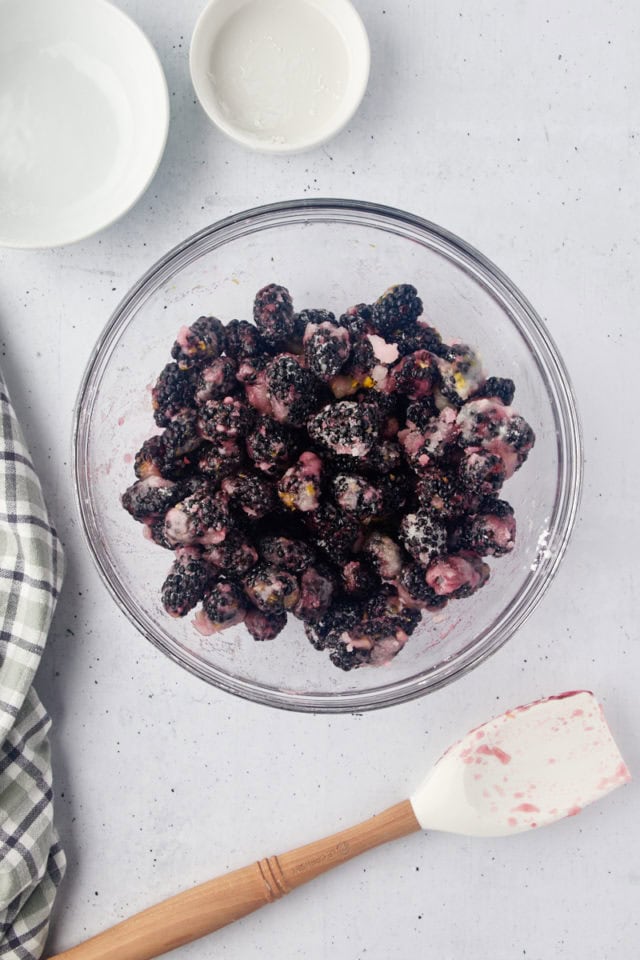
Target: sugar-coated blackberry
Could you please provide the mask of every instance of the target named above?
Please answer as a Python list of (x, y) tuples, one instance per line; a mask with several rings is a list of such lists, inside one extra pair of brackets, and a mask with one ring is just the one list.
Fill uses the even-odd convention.
[(439, 414), (432, 397), (427, 397), (415, 402), (411, 403), (407, 408), (405, 420), (407, 427), (423, 432), (431, 425), (433, 421)]
[(427, 510), (421, 509), (416, 512), (404, 516), (400, 525), (399, 536), (406, 549), (416, 561), (426, 567), (433, 559), (446, 551), (447, 543), (447, 530), (445, 526), (434, 514)]
[(325, 323), (335, 323), (335, 315), (330, 311), (323, 309), (305, 309), (294, 315), (294, 331), (295, 337), (301, 340), (303, 339), (306, 329), (309, 324), (319, 325)]
[(237, 440), (232, 438), (228, 441), (220, 442), (216, 445), (205, 443), (198, 451), (197, 467), (200, 473), (214, 485), (218, 485), (223, 478), (234, 473), (244, 464), (245, 456), (244, 449)]
[(338, 508), (329, 502), (324, 502), (315, 510), (306, 513), (302, 515), (310, 531), (313, 542), (326, 554), (329, 559), (338, 561), (342, 560), (352, 552), (361, 534), (359, 524), (356, 519)]
[(175, 461), (191, 453), (201, 446), (203, 441), (198, 428), (198, 419), (194, 410), (184, 409), (174, 417), (162, 435), (165, 451), (166, 460)]
[(459, 427), (456, 420), (456, 411), (450, 407), (445, 407), (438, 416), (431, 419), (423, 429), (409, 428), (399, 431), (398, 438), (404, 452), (405, 458), (413, 470), (420, 476), (432, 465), (432, 461), (446, 456), (457, 439), (459, 434)]
[(275, 487), (266, 477), (248, 472), (239, 472), (222, 479), (221, 488), (227, 495), (232, 505), (252, 519), (258, 519), (272, 513), (276, 508), (278, 502)]
[(346, 672), (358, 667), (367, 661), (367, 654), (359, 650), (353, 649), (349, 649), (343, 645), (339, 645), (332, 649), (329, 655), (329, 658), (333, 665)]
[(522, 456), (522, 463), (535, 443), (535, 435), (533, 430), (523, 417), (519, 415), (512, 415), (505, 426), (501, 437), (504, 442), (519, 454), (519, 460)]
[(303, 343), (303, 351), (308, 368), (318, 377), (323, 380), (328, 380), (336, 375), (341, 371), (349, 357), (351, 346), (348, 332), (343, 328), (326, 321), (321, 323), (309, 323), (304, 334)]
[(498, 493), (506, 479), (506, 469), (502, 457), (481, 448), (468, 448), (459, 463), (458, 468), (458, 475), (463, 488), (472, 495), (480, 497)]
[(403, 460), (401, 449), (398, 443), (394, 441), (381, 441), (373, 444), (364, 459), (364, 466), (370, 471), (375, 474), (391, 475), (401, 469)]
[(270, 476), (279, 475), (290, 465), (297, 455), (299, 448), (299, 442), (297, 436), (286, 426), (275, 421), (268, 417), (260, 417), (249, 432), (246, 438), (246, 448), (249, 456), (256, 468)]
[(166, 537), (164, 530), (164, 516), (155, 516), (144, 521), (143, 530), (144, 537), (164, 549), (174, 551), (176, 548), (176, 544), (169, 541)]
[(277, 486), (279, 499), (288, 509), (300, 511), (305, 513), (318, 509), (321, 488), (322, 462), (316, 454), (310, 451), (305, 451), (299, 457), (296, 463), (286, 471), (280, 479)]
[(195, 403), (200, 406), (210, 400), (221, 399), (233, 393), (237, 387), (236, 374), (237, 370), (236, 363), (231, 357), (224, 356), (213, 360), (198, 373), (195, 385)]
[(222, 437), (245, 437), (254, 419), (254, 410), (241, 400), (233, 397), (226, 397), (221, 400), (210, 400), (199, 407), (198, 429), (201, 436), (214, 443)]
[(261, 539), (258, 545), (261, 558), (268, 565), (277, 569), (282, 569), (295, 574), (301, 573), (311, 565), (315, 558), (314, 552), (308, 544), (300, 540), (282, 536), (266, 536)]
[(409, 284), (399, 284), (388, 288), (374, 304), (374, 321), (377, 331), (384, 336), (386, 334), (393, 336), (394, 331), (413, 325), (423, 310), (423, 305), (415, 287)]
[(485, 382), (476, 395), (482, 397), (497, 398), (507, 407), (512, 404), (515, 394), (515, 385), (512, 379), (506, 378), (490, 377)]
[(468, 345), (460, 343), (450, 345), (447, 359), (437, 358), (440, 382), (439, 387), (444, 397), (455, 406), (459, 407), (471, 396), (477, 392), (484, 382), (484, 374), (477, 355)]
[(502, 556), (512, 551), (515, 545), (516, 523), (513, 509), (507, 501), (487, 498), (480, 504), (477, 515), (469, 519), (463, 526), (460, 541), (465, 548), (481, 556)]
[(298, 618), (305, 621), (314, 621), (320, 619), (329, 609), (336, 588), (335, 578), (326, 566), (309, 566), (299, 577), (299, 583), (300, 595), (298, 601), (291, 611)]
[(280, 613), (284, 611), (293, 609), (299, 600), (300, 592), (296, 578), (288, 572), (271, 567), (265, 564), (258, 564), (244, 576), (242, 582), (246, 596), (259, 610), (269, 613)]
[(251, 608), (247, 613), (244, 620), (244, 624), (255, 641), (267, 641), (275, 639), (282, 631), (286, 625), (287, 621), (287, 615), (284, 611), (267, 613), (254, 608)]
[(209, 546), (203, 555), (203, 559), (215, 570), (219, 573), (227, 573), (235, 577), (240, 577), (249, 571), (258, 561), (258, 552), (245, 534), (237, 529), (231, 528), (222, 542)]
[(446, 520), (463, 515), (469, 506), (469, 494), (461, 484), (456, 470), (445, 466), (435, 465), (426, 468), (415, 485), (415, 496), (420, 509), (424, 509), (438, 517)]
[(362, 604), (355, 600), (338, 599), (324, 615), (312, 623), (305, 623), (305, 634), (314, 648), (320, 651), (329, 648), (335, 648), (340, 642), (340, 637), (351, 629), (361, 620), (364, 610)]
[(400, 356), (405, 356), (420, 350), (425, 350), (436, 356), (445, 357), (449, 355), (449, 347), (443, 344), (441, 337), (437, 330), (424, 321), (419, 320), (412, 324), (404, 325), (403, 327), (394, 329), (388, 336), (397, 346)]
[(308, 420), (307, 427), (309, 434), (314, 440), (338, 454), (359, 458), (365, 457), (377, 439), (379, 431), (378, 418), (374, 410), (367, 405), (349, 401), (341, 401), (334, 404), (329, 404)]
[(166, 450), (162, 435), (156, 435), (146, 439), (135, 455), (134, 462), (134, 471), (137, 478), (143, 480), (151, 476), (163, 476), (163, 470), (166, 458)]
[(232, 519), (225, 499), (218, 494), (211, 493), (209, 486), (203, 486), (188, 497), (175, 505), (167, 513), (165, 519), (165, 535), (169, 541), (179, 544), (190, 544), (196, 542), (208, 545), (212, 545), (223, 541), (232, 525)]
[(267, 396), (271, 404), (273, 417), (279, 422), (288, 424), (294, 427), (302, 427), (313, 410), (317, 407), (318, 401), (317, 381), (311, 373), (305, 369), (292, 357), (284, 355), (274, 359), (267, 368), (266, 373)]
[(171, 350), (172, 357), (177, 361), (179, 366), (185, 369), (200, 361), (217, 358), (223, 352), (225, 339), (223, 323), (215, 317), (201, 317), (189, 327), (182, 327)]
[(219, 579), (208, 589), (203, 600), (203, 610), (206, 616), (216, 629), (222, 629), (243, 620), (247, 606), (245, 597), (239, 583), (233, 579)]
[(360, 303), (349, 308), (339, 317), (338, 324), (346, 329), (354, 338), (366, 333), (375, 333), (374, 318), (374, 307), (368, 304)]
[(409, 600), (430, 609), (439, 609), (446, 605), (447, 601), (445, 597), (438, 596), (432, 588), (427, 584), (425, 568), (416, 563), (408, 563), (403, 566), (399, 579), (399, 591), (405, 591)]
[(470, 596), (483, 586), (489, 578), (490, 570), (487, 564), (483, 562), (479, 556), (469, 551), (460, 552), (439, 557), (429, 565), (426, 575), (427, 583), (437, 595), (453, 599), (460, 599)]
[(382, 510), (383, 498), (381, 492), (373, 486), (363, 477), (355, 475), (339, 474), (331, 478), (331, 488), (334, 499), (340, 508), (361, 520), (368, 519), (380, 514)]
[(286, 343), (288, 339), (294, 335), (295, 329), (293, 303), (289, 292), (285, 287), (275, 284), (269, 284), (258, 291), (255, 298), (253, 312), (254, 320), (261, 335), (267, 343), (274, 346)]
[(418, 400), (431, 395), (438, 376), (438, 370), (435, 360), (431, 354), (423, 349), (405, 356), (390, 368), (388, 379), (388, 389), (404, 395), (413, 400)]
[(208, 583), (211, 577), (211, 570), (203, 560), (199, 558), (196, 551), (187, 552), (183, 551), (181, 555), (177, 556), (161, 589), (161, 597), (164, 608), (172, 617), (183, 617), (202, 600)]
[(244, 320), (233, 319), (225, 325), (224, 338), (226, 355), (240, 361), (245, 358), (260, 355), (265, 351), (266, 345), (256, 326)]
[(399, 575), (404, 562), (402, 549), (391, 537), (379, 531), (373, 531), (368, 537), (364, 545), (364, 552), (370, 560), (375, 570), (383, 580), (392, 580)]
[(149, 518), (161, 516), (185, 495), (185, 488), (182, 483), (173, 482), (154, 475), (144, 480), (137, 481), (128, 488), (122, 496), (121, 501), (124, 508), (136, 520), (143, 521)]
[(369, 564), (363, 560), (353, 560), (343, 565), (340, 570), (342, 589), (347, 595), (360, 598), (365, 598), (379, 589), (380, 585), (380, 579)]
[(152, 389), (152, 403), (154, 419), (158, 426), (165, 427), (179, 411), (194, 404), (194, 398), (195, 386), (192, 371), (180, 369), (177, 363), (169, 363), (164, 367)]

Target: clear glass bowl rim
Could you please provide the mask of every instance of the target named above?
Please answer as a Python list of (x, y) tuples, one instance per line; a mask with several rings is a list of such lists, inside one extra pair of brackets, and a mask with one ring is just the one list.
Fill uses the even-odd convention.
[[(312, 713), (338, 713), (361, 712), (406, 702), (441, 688), (485, 661), (519, 629), (541, 600), (556, 573), (567, 548), (580, 504), (583, 468), (582, 435), (575, 397), (565, 364), (542, 319), (524, 295), (500, 269), (470, 244), (431, 221), (392, 207), (366, 201), (332, 198), (314, 198), (261, 205), (224, 218), (190, 236), (157, 261), (126, 294), (108, 321), (91, 354), (81, 382), (75, 407), (73, 439), (74, 487), (83, 535), (102, 578), (118, 606), (139, 631), (176, 663), (220, 689), (257, 703), (292, 711)], [(170, 277), (201, 254), (243, 235), (284, 224), (304, 223), (309, 221), (354, 223), (406, 236), (413, 232), (473, 275), (510, 312), (534, 359), (550, 396), (556, 423), (558, 451), (558, 490), (545, 550), (534, 571), (501, 614), (464, 652), (432, 669), (387, 685), (343, 693), (298, 693), (231, 676), (166, 642), (147, 626), (139, 610), (131, 605), (100, 547), (99, 520), (93, 513), (86, 468), (91, 414), (99, 392), (100, 379), (119, 336), (146, 298)]]

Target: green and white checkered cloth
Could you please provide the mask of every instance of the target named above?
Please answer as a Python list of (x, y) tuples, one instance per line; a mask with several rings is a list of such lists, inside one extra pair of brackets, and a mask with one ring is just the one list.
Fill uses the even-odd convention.
[(42, 954), (56, 891), (65, 869), (65, 858), (53, 822), (52, 784), (48, 735), (50, 720), (31, 685), (39, 664), (62, 582), (63, 555), (58, 537), (49, 520), (41, 489), (0, 373), (0, 957), (33, 960)]

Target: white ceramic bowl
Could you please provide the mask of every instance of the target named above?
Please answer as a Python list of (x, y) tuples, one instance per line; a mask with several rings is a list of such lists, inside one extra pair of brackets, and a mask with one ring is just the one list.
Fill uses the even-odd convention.
[(200, 103), (211, 120), (228, 136), (247, 147), (268, 153), (296, 153), (315, 147), (329, 140), (349, 122), (364, 96), (369, 76), (370, 52), (367, 34), (361, 19), (349, 0), (210, 0), (198, 20), (191, 40), (190, 65), (192, 81)]
[(164, 151), (169, 123), (169, 98), (164, 73), (154, 49), (140, 29), (116, 7), (104, 0), (0, 0), (0, 245), (27, 248), (56, 247), (86, 238), (115, 221), (132, 207), (150, 184)]

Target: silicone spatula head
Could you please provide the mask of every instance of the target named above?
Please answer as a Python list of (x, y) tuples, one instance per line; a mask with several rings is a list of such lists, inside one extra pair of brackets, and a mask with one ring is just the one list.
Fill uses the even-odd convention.
[(473, 730), (443, 755), (410, 800), (422, 828), (475, 836), (503, 836), (546, 825), (579, 812), (584, 807), (630, 779), (630, 774), (611, 734), (601, 707), (591, 692), (577, 691), (545, 699), (511, 710)]

